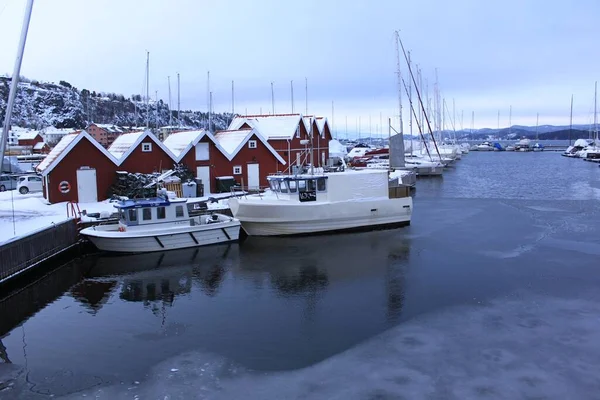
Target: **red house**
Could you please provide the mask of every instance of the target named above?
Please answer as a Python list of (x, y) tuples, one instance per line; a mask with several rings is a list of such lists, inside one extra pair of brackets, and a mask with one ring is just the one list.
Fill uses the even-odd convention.
[(86, 132), (85, 131), (78, 133), (65, 135), (35, 169), (42, 175), (43, 193), (47, 201), (51, 203), (70, 201), (83, 203), (99, 201), (106, 198), (108, 190), (112, 184), (117, 166), (117, 160)]
[(312, 141), (314, 162), (315, 166), (324, 166), (328, 158), (328, 139), (320, 134), (318, 121), (312, 116), (304, 116), (300, 114), (275, 114), (273, 115), (252, 115), (236, 117), (229, 126), (230, 130), (254, 128), (258, 131), (289, 165), (296, 164), (305, 164), (310, 162), (310, 146)]
[(205, 195), (211, 193), (217, 192), (217, 187), (215, 178), (219, 176), (219, 171), (223, 170), (223, 166), (228, 164), (227, 152), (219, 145), (214, 137), (209, 131), (203, 130), (195, 131), (184, 131), (172, 133), (165, 139), (163, 143), (175, 157), (176, 163), (182, 163), (195, 173), (196, 177), (202, 180)]
[(30, 146), (33, 148), (36, 144), (44, 141), (42, 137), (39, 133), (38, 131), (26, 131), (21, 133), (18, 137), (18, 145), (21, 146)]
[(228, 130), (216, 132), (214, 136), (216, 141), (225, 152), (227, 162), (219, 163), (215, 163), (215, 171), (221, 176), (233, 176), (235, 180), (246, 188), (253, 190), (268, 187), (267, 176), (274, 173), (284, 171), (287, 163), (284, 159), (256, 129), (240, 129), (238, 130)]
[(119, 170), (136, 173), (145, 173), (162, 172), (173, 168), (176, 158), (166, 146), (156, 138), (156, 136), (148, 130), (143, 132), (135, 132), (122, 134), (115, 139), (108, 149), (108, 151), (114, 158), (118, 160)]

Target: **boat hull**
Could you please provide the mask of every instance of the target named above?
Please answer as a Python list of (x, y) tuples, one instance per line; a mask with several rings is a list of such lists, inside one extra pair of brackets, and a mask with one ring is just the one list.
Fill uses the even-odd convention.
[(230, 222), (204, 226), (195, 229), (181, 230), (177, 232), (164, 232), (158, 231), (151, 233), (143, 234), (113, 231), (94, 231), (93, 227), (82, 230), (81, 234), (85, 236), (100, 250), (111, 252), (124, 253), (139, 253), (171, 250), (203, 246), (221, 243), (231, 242), (239, 240), (240, 228), (240, 222), (235, 220)]
[(306, 235), (352, 231), (359, 231), (392, 228), (409, 225), (412, 212), (412, 197), (405, 198), (364, 200), (339, 203), (305, 203), (281, 205), (276, 203), (247, 201), (239, 199), (230, 199), (230, 205), (235, 217), (241, 221), (242, 227), (249, 236), (273, 236)]

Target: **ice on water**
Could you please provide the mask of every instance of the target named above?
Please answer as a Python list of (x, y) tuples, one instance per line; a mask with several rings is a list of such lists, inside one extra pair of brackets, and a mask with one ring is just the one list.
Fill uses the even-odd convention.
[(408, 321), (362, 344), (312, 366), (299, 370), (267, 373), (248, 370), (232, 361), (214, 355), (192, 352), (167, 360), (154, 367), (148, 378), (137, 384), (125, 384), (96, 388), (85, 393), (74, 394), (71, 398), (91, 397), (101, 399), (389, 399), (509, 399), (536, 398), (559, 399), (597, 399), (600, 392), (600, 342), (596, 339), (600, 327), (600, 303), (582, 299), (551, 298), (529, 295), (515, 296), (508, 299), (500, 299), (485, 305), (455, 307)]

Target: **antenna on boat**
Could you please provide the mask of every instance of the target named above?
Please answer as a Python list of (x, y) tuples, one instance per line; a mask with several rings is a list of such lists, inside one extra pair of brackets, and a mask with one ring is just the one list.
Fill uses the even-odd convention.
[(8, 101), (6, 108), (2, 134), (2, 138), (0, 142), (0, 172), (2, 171), (3, 167), (5, 149), (11, 124), (12, 111), (18, 87), (20, 72), (24, 51), (28, 30), (33, 4), (33, 0), (28, 0), (25, 11), (22, 28), (19, 46), (12, 77)]

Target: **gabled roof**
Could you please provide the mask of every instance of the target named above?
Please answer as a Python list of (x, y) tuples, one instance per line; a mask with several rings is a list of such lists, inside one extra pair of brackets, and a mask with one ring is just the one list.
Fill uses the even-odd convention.
[(44, 148), (44, 147), (48, 145), (44, 142), (40, 142), (36, 143), (33, 147), (34, 150), (40, 150)]
[(190, 149), (194, 147), (205, 136), (209, 138), (221, 152), (227, 157), (227, 151), (223, 148), (209, 131), (205, 130), (196, 130), (194, 131), (183, 131), (170, 134), (163, 142), (165, 146), (172, 152), (176, 159), (176, 162), (180, 162)]
[(174, 160), (178, 159), (163, 143), (159, 141), (151, 131), (148, 130), (141, 132), (124, 133), (117, 137), (113, 143), (109, 147), (107, 151), (120, 161), (118, 162), (119, 166), (137, 147), (143, 141), (148, 138), (151, 140), (168, 155)]
[(28, 130), (26, 131), (22, 131), (19, 133), (18, 134), (18, 139), (21, 140), (30, 140), (34, 139), (40, 134), (38, 131), (32, 130)]
[(229, 126), (228, 130), (239, 130), (246, 122), (250, 127), (259, 131), (262, 136), (268, 140), (285, 140), (293, 138), (300, 123), (303, 119), (302, 114), (274, 114), (272, 115), (253, 115), (239, 116), (234, 119)]
[(78, 130), (73, 128), (57, 128), (53, 126), (49, 126), (45, 128), (41, 131), (46, 135), (65, 135), (73, 133), (78, 133)]
[(328, 121), (326, 117), (316, 117), (316, 121), (319, 132), (321, 136), (323, 136), (325, 132), (325, 127), (326, 125), (329, 129), (329, 130), (331, 134), (331, 129), (329, 125)]
[(78, 133), (73, 133), (65, 135), (43, 160), (38, 165), (35, 169), (45, 176), (50, 173), (58, 164), (81, 140), (86, 139), (115, 164), (118, 165), (118, 160), (85, 131)]
[(93, 123), (89, 125), (94, 125), (111, 133), (121, 133), (125, 132), (125, 129), (116, 125), (109, 124), (105, 124)]
[(285, 161), (260, 133), (255, 129), (241, 129), (239, 130), (225, 130), (216, 132), (214, 137), (221, 147), (225, 150), (225, 154), (229, 161), (232, 161), (233, 159), (245, 145), (251, 137), (255, 136), (274, 156), (281, 164), (286, 165)]

